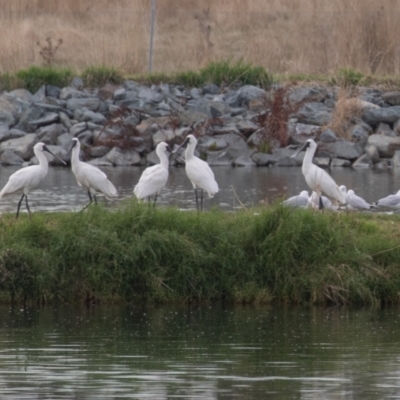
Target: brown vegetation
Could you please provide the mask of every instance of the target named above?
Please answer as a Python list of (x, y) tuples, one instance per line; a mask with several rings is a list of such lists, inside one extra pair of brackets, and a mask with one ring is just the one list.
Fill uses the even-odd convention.
[(356, 97), (356, 94), (352, 94), (350, 89), (346, 88), (341, 88), (339, 91), (336, 103), (332, 115), (331, 121), (327, 127), (331, 129), (335, 132), (337, 136), (343, 138), (347, 140), (351, 140), (350, 128), (352, 125), (352, 121), (356, 117), (360, 116), (363, 106), (362, 101)]
[[(153, 70), (163, 72), (197, 69), (212, 61), (224, 59), (239, 59), (267, 68), (271, 73), (292, 74), (331, 74), (342, 68), (353, 68), (366, 74), (393, 75), (400, 73), (400, 52), (398, 19), (400, 11), (395, 0), (354, 0), (303, 0), (218, 0), (158, 0), (154, 50)], [(112, 66), (126, 73), (142, 73), (147, 71), (150, 25), (151, 0), (62, 0), (0, 0), (1, 11), (0, 16), (1, 51), (0, 72), (16, 70), (43, 63), (37, 43), (52, 37), (54, 42), (60, 38), (64, 42), (51, 62), (55, 65), (72, 67), (79, 71), (89, 66), (97, 65)]]

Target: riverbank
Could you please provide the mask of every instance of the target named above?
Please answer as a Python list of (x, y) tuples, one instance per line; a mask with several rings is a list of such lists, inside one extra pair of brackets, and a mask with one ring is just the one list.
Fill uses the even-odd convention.
[(199, 215), (195, 212), (182, 212), (173, 208), (151, 209), (132, 200), (113, 212), (100, 207), (92, 207), (87, 212), (34, 214), (31, 221), (25, 214), (16, 222), (13, 215), (5, 215), (0, 221), (0, 293), (2, 302), (55, 303), (132, 303), (147, 302), (161, 304), (180, 302), (279, 303), (303, 304), (367, 304), (398, 303), (400, 282), (398, 261), (400, 256), (398, 216), (319, 212), (308, 210), (293, 210), (280, 206), (255, 208), (233, 213), (226, 213), (216, 210)]

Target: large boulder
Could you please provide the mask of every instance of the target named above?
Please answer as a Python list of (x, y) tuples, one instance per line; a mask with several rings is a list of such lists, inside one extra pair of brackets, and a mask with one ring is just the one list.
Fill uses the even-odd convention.
[(28, 134), (23, 137), (15, 139), (11, 139), (0, 143), (0, 153), (6, 150), (10, 150), (20, 157), (26, 161), (30, 159), (34, 156), (33, 149), (34, 145), (38, 142), (37, 134)]
[(389, 158), (394, 156), (395, 151), (400, 150), (400, 137), (392, 137), (380, 134), (371, 134), (368, 139), (368, 144), (376, 147), (378, 151), (380, 157)]

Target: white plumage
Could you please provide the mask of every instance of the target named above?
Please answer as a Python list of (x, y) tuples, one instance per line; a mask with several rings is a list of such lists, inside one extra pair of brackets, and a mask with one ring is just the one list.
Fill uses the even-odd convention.
[(201, 188), (201, 210), (203, 210), (203, 189), (207, 192), (209, 197), (212, 198), (217, 193), (219, 189), (213, 173), (207, 162), (204, 161), (194, 155), (194, 152), (197, 145), (197, 140), (194, 135), (189, 134), (184, 141), (188, 143), (185, 153), (185, 170), (187, 175), (193, 186), (195, 193), (196, 203), (197, 209), (199, 209), (198, 200), (197, 188)]
[(309, 196), (308, 192), (304, 190), (298, 195), (293, 196), (289, 198), (284, 201), (283, 202), (284, 205), (295, 208), (307, 208), (309, 205)]
[(26, 207), (31, 218), (31, 215), (28, 203), (28, 195), (31, 190), (40, 184), (48, 173), (48, 161), (44, 153), (46, 151), (62, 161), (65, 165), (65, 162), (58, 157), (49, 150), (44, 143), (40, 142), (33, 147), (35, 155), (39, 161), (39, 165), (34, 165), (22, 168), (10, 176), (7, 183), (1, 191), (0, 194), (0, 199), (5, 195), (14, 193), (22, 190), (22, 196), (18, 204), (16, 218), (18, 218), (21, 204), (24, 197), (26, 202)]
[(400, 209), (400, 190), (395, 194), (393, 194), (383, 198), (379, 199), (375, 204), (376, 206), (381, 207), (385, 207), (395, 209)]
[(110, 199), (117, 196), (117, 191), (114, 185), (107, 178), (106, 174), (96, 167), (87, 163), (80, 161), (79, 157), (80, 151), (80, 143), (77, 138), (73, 138), (71, 162), (71, 169), (74, 174), (78, 184), (86, 189), (90, 200), (90, 202), (85, 208), (93, 202), (92, 195), (93, 195), (95, 203), (97, 204), (96, 194), (101, 194)]
[(169, 151), (169, 146), (164, 142), (160, 142), (156, 148), (156, 153), (160, 160), (160, 163), (150, 167), (146, 168), (143, 172), (137, 184), (134, 189), (134, 193), (136, 197), (140, 200), (148, 198), (149, 202), (151, 197), (151, 196), (155, 195), (154, 201), (154, 205), (155, 205), (157, 197), (161, 190), (163, 189), (167, 182), (169, 174), (168, 168), (169, 166), (169, 162), (167, 154), (167, 151)]
[(346, 199), (344, 193), (339, 188), (331, 176), (324, 170), (316, 165), (312, 162), (317, 146), (317, 145), (313, 139), (308, 139), (305, 143), (303, 147), (298, 150), (292, 157), (294, 157), (302, 150), (306, 147), (306, 153), (303, 160), (302, 171), (306, 181), (311, 190), (316, 192), (318, 196), (322, 196), (322, 193), (335, 202), (346, 203)]
[(348, 209), (359, 210), (372, 209), (374, 206), (369, 203), (362, 198), (355, 194), (354, 190), (350, 189), (351, 190), (347, 190), (346, 186), (342, 185), (340, 187), (341, 191), (345, 194), (346, 198), (347, 207)]

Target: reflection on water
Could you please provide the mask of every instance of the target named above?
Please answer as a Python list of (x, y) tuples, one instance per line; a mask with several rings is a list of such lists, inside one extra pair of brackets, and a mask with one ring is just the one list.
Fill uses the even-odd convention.
[(236, 307), (225, 308), (220, 306), (203, 308), (175, 307), (162, 308), (104, 307), (85, 309), (68, 307), (57, 309), (1, 309), (0, 334), (0, 399), (118, 399), (122, 398), (155, 399), (272, 399), (373, 399), (396, 398), (400, 396), (399, 308), (381, 310), (308, 308)]
[[(280, 167), (266, 168), (246, 167), (242, 168), (224, 167), (214, 167), (213, 170), (221, 191), (211, 200), (206, 198), (205, 203), (206, 208), (216, 205), (225, 210), (233, 210), (243, 206), (248, 207), (263, 202), (270, 203), (282, 198), (291, 196), (308, 189), (303, 176), (299, 167)], [(61, 167), (50, 167), (44, 182), (29, 194), (29, 200), (33, 211), (53, 211), (78, 210), (88, 203), (88, 197), (84, 189), (78, 186), (70, 169)], [(396, 192), (400, 189), (400, 170), (378, 170), (342, 168), (335, 168), (330, 172), (339, 185), (343, 184), (352, 189), (360, 196), (371, 202)], [(181, 208), (194, 208), (195, 204), (193, 190), (190, 182), (186, 176), (184, 168), (171, 168), (168, 182), (166, 187), (158, 198), (158, 202), (163, 205), (175, 205)], [(108, 204), (117, 204), (121, 199), (133, 197), (133, 187), (137, 183), (144, 168), (140, 167), (103, 167), (102, 169), (117, 188), (119, 195), (118, 199)], [(20, 195), (16, 194), (0, 199), (0, 212), (15, 212)], [(5, 185), (10, 175), (20, 167), (2, 167), (0, 175), (0, 188)]]

